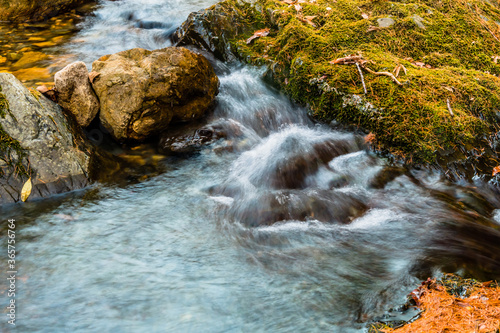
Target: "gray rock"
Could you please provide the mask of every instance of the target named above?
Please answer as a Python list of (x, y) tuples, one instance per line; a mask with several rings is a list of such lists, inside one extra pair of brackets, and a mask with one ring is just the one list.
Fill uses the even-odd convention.
[(423, 22), (424, 22), (424, 19), (418, 15), (413, 15), (412, 18), (413, 22), (420, 28), (422, 29), (426, 29), (426, 27)]
[(391, 18), (381, 18), (377, 20), (377, 22), (380, 28), (387, 28), (395, 24), (395, 20)]
[(54, 78), (55, 88), (58, 94), (58, 103), (75, 117), (78, 124), (83, 127), (87, 127), (95, 117), (99, 110), (99, 101), (93, 89), (89, 80), (89, 74), (86, 65), (82, 62), (76, 62), (67, 66), (55, 74)]
[[(82, 137), (71, 133), (72, 126), (68, 122), (60, 106), (41, 95), (36, 97), (11, 74), (7, 73), (0, 73), (0, 102), (8, 106), (2, 108), (0, 103), (0, 132), (1, 136), (0, 157), (4, 162), (0, 174), (0, 203), (17, 202), (23, 185), (30, 175), (33, 185), (33, 190), (30, 198), (45, 197), (70, 190), (81, 188), (89, 184), (89, 177), (91, 166), (91, 151), (84, 143)], [(81, 142), (81, 149), (76, 143)]]

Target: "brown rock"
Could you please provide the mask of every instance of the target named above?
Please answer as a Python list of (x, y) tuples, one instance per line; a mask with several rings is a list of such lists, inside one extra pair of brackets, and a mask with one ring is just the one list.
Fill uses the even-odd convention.
[(137, 48), (102, 57), (93, 63), (92, 71), (101, 74), (94, 78), (93, 85), (101, 103), (100, 119), (103, 124), (117, 140), (122, 141), (130, 139), (137, 140), (142, 140), (159, 133), (167, 128), (172, 121), (184, 122), (201, 117), (210, 107), (218, 91), (219, 82), (210, 63), (202, 56), (183, 48), (172, 47), (153, 51)]
[(55, 82), (55, 89), (58, 93), (58, 103), (65, 109), (74, 115), (79, 125), (83, 127), (87, 127), (95, 117), (99, 110), (99, 102), (89, 80), (89, 74), (85, 64), (82, 62), (76, 62), (67, 66), (55, 74), (54, 78)]

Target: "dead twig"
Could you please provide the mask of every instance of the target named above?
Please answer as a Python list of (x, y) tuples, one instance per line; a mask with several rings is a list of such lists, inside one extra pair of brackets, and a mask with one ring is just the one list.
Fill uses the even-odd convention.
[(402, 86), (402, 83), (398, 81), (396, 77), (393, 74), (389, 72), (376, 72), (363, 65), (361, 65), (361, 67), (370, 73), (374, 75), (378, 75), (387, 76), (391, 78), (397, 85)]
[[(330, 61), (330, 64), (345, 65), (349, 65), (354, 64), (356, 65), (361, 76), (365, 93), (367, 93), (363, 75), (360, 69), (361, 68), (374, 75), (381, 75), (390, 77), (394, 82), (400, 86), (403, 86), (392, 73), (388, 72), (376, 72), (365, 66), (369, 61), (364, 59), (361, 55), (351, 55), (346, 57), (340, 58)], [(406, 74), (406, 69), (404, 69), (404, 70)]]
[(447, 107), (449, 112), (451, 116), (455, 116), (454, 115), (453, 111), (451, 107), (450, 101), (451, 100), (447, 99)]
[(365, 96), (367, 93), (367, 91), (365, 83), (364, 78), (360, 65), (356, 62), (356, 64), (358, 71), (360, 75), (363, 86)]
[(330, 61), (330, 64), (337, 64), (341, 65), (354, 64), (362, 61), (364, 57), (356, 55), (353, 55), (345, 57), (336, 59), (332, 61)]

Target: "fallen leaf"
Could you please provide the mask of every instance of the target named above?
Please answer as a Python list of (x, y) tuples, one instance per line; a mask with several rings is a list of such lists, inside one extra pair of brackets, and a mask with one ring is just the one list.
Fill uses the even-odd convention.
[(365, 13), (361, 13), (362, 18), (365, 19), (369, 19), (369, 15)]
[(254, 32), (254, 33), (251, 37), (246, 40), (246, 44), (250, 44), (253, 40), (260, 37), (264, 37), (268, 35), (269, 35), (270, 30), (269, 28), (265, 28)]
[(316, 26), (312, 21), (313, 19), (317, 17), (318, 16), (305, 16), (304, 18), (300, 18), (299, 16), (299, 19), (303, 22), (308, 23), (310, 25), (314, 27), (316, 27)]
[(297, 12), (300, 12), (302, 10), (302, 6), (299, 4), (295, 4), (294, 6)]
[(376, 138), (375, 134), (371, 132), (364, 137), (364, 142), (368, 144), (370, 144), (374, 142), (375, 142)]
[(23, 186), (21, 192), (21, 201), (24, 202), (27, 200), (30, 195), (32, 190), (32, 186), (31, 177), (30, 177)]
[(381, 28), (374, 26), (369, 26), (367, 30), (367, 32), (377, 31), (381, 29)]
[(493, 171), (492, 176), (494, 176), (499, 173), (500, 173), (500, 166), (498, 166), (494, 168)]

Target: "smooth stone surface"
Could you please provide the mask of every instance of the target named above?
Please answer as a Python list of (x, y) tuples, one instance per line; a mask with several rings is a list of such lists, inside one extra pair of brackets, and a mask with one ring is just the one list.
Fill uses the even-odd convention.
[(381, 18), (376, 20), (380, 28), (387, 28), (391, 26), (395, 23), (395, 20), (391, 18)]
[[(25, 168), (30, 170), (33, 187), (31, 198), (48, 196), (53, 194), (84, 187), (89, 183), (88, 177), (90, 166), (90, 153), (86, 150), (81, 149), (75, 144), (76, 138), (72, 133), (60, 106), (40, 95), (36, 97), (17, 79), (10, 73), (0, 73), (0, 82), (1, 92), (8, 102), (9, 108), (5, 113), (5, 117), (0, 117), (0, 124), (4, 132), (19, 142), (27, 156), (21, 157), (14, 150), (2, 151), (1, 156), (9, 155), (15, 164), (20, 162)], [(18, 177), (13, 168), (7, 168), (3, 177), (0, 178), (0, 203), (18, 201), (21, 188), (28, 177)]]
[(423, 22), (424, 20), (423, 18), (418, 15), (413, 15), (412, 18), (413, 22), (420, 28), (422, 29), (426, 29), (426, 27)]
[(137, 48), (102, 57), (93, 63), (92, 71), (100, 74), (92, 82), (101, 104), (100, 121), (117, 141), (136, 140), (142, 140), (160, 133), (169, 127), (170, 122), (186, 122), (199, 118), (211, 107), (218, 92), (219, 81), (210, 63), (201, 55), (180, 47), (171, 47), (153, 51)]
[(54, 78), (55, 88), (58, 94), (58, 103), (73, 115), (80, 126), (86, 127), (90, 124), (97, 114), (99, 110), (99, 101), (91, 85), (87, 68), (84, 62), (76, 62), (67, 66), (55, 74)]

